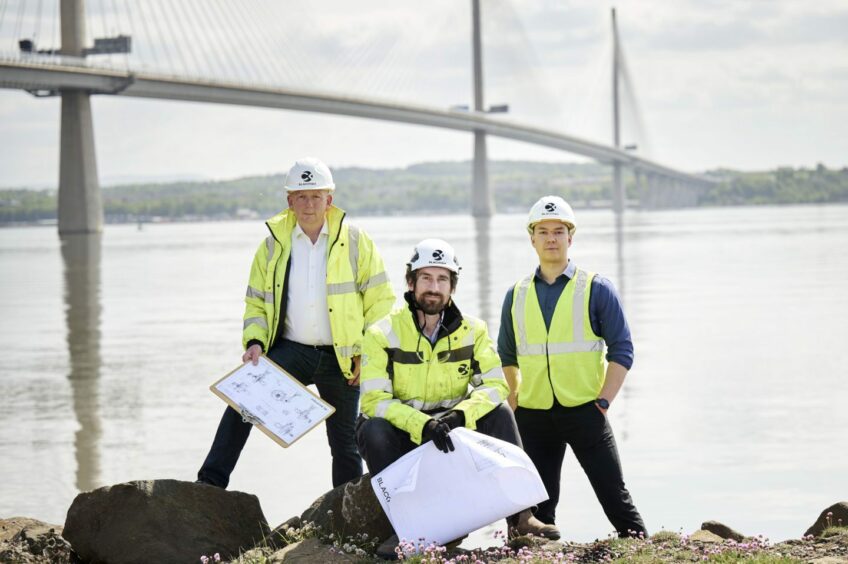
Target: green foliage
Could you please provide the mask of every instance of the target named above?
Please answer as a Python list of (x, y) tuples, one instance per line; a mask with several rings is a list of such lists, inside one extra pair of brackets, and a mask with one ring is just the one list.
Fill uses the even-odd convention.
[(704, 194), (699, 203), (705, 205), (746, 205), (848, 202), (848, 168), (837, 169), (828, 169), (820, 164), (814, 169), (796, 169), (784, 167), (771, 171), (746, 173), (724, 170), (713, 171), (710, 175), (721, 179), (721, 183)]

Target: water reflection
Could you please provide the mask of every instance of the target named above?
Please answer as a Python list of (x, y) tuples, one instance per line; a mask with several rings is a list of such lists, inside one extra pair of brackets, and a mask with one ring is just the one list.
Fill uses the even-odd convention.
[(73, 410), (79, 426), (75, 436), (75, 452), (77, 464), (76, 486), (81, 492), (99, 487), (100, 471), (99, 443), (102, 432), (99, 411), (99, 392), (98, 388), (101, 362), (100, 351), (100, 320), (101, 314), (100, 291), (101, 235), (79, 234), (61, 236), (61, 249), (64, 266), (64, 293), (67, 331), (67, 342), (70, 360), (70, 371), (68, 376), (72, 390)]
[(491, 237), (491, 217), (474, 217), (475, 237), (475, 245), (477, 261), (477, 266), (479, 306), (477, 315), (491, 326), (493, 321), (491, 314), (491, 282), (492, 278), (491, 267), (490, 247)]

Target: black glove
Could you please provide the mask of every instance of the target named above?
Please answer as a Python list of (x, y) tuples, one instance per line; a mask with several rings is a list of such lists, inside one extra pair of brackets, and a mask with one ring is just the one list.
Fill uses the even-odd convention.
[(446, 453), (456, 450), (449, 435), (451, 429), (448, 424), (443, 421), (434, 419), (430, 419), (425, 425), (422, 431), (422, 444), (428, 441), (432, 440), (436, 447), (442, 452)]
[(452, 410), (444, 414), (438, 418), (438, 420), (447, 424), (451, 430), (456, 428), (465, 426), (465, 416), (463, 411), (456, 410)]

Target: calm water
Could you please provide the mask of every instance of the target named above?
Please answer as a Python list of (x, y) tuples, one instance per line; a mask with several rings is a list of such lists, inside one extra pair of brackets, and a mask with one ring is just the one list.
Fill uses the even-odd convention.
[[(610, 414), (617, 436), (628, 486), (649, 528), (693, 531), (706, 519), (718, 519), (746, 533), (762, 533), (775, 540), (799, 536), (825, 506), (848, 498), (848, 383), (848, 300), (843, 284), (848, 276), (848, 206), (634, 212), (627, 215), (620, 259), (610, 212), (578, 210), (581, 224), (570, 254), (581, 266), (606, 274), (620, 289), (634, 334), (637, 360)], [(239, 362), (242, 303), (252, 253), (267, 233), (261, 221), (107, 227), (101, 238), (70, 239), (62, 246), (53, 227), (0, 229), (0, 396), (0, 518), (21, 514), (60, 524), (77, 491), (135, 479), (174, 478), (191, 481), (208, 448), (224, 405), (207, 387)], [(466, 217), (364, 218), (359, 221), (379, 244), (398, 292), (404, 264), (415, 242), (430, 235), (453, 242), (464, 268), (456, 297), (461, 309), (487, 319), (496, 335), (502, 297), (511, 283), (533, 267), (534, 257), (523, 228), (524, 215), (502, 215), (482, 224)], [(287, 450), (255, 432), (233, 476), (231, 488), (256, 493), (272, 526), (299, 512), (330, 487), (329, 454), (321, 428)], [(558, 521), (567, 539), (582, 541), (605, 536), (611, 529), (574, 458), (568, 454)], [(492, 528), (474, 535), (472, 542), (487, 543)]]

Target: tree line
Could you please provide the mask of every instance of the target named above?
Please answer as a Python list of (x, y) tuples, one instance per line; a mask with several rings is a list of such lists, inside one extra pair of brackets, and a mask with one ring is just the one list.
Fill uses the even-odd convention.
[[(106, 220), (110, 222), (148, 221), (155, 218), (174, 219), (226, 219), (250, 215), (269, 216), (285, 208), (284, 173), (222, 181), (202, 181), (120, 185), (103, 188), (102, 195)], [(437, 213), (462, 213), (467, 212), (471, 181), (471, 162), (424, 163), (393, 169), (339, 168), (334, 173), (338, 189), (335, 202), (345, 209), (358, 215)], [(595, 163), (543, 163), (516, 161), (494, 161), (490, 163), (489, 177), (498, 211), (526, 211), (528, 204), (546, 194), (558, 194), (578, 207), (606, 206), (611, 198), (611, 176), (609, 167)], [(787, 168), (758, 172), (743, 172), (724, 169), (709, 171), (707, 175), (720, 181), (700, 195), (698, 205), (710, 206), (848, 202), (848, 168), (832, 169), (819, 165), (814, 168)], [(27, 223), (56, 220), (57, 190), (0, 189), (0, 224)], [(627, 176), (626, 185), (629, 200), (638, 200), (639, 190), (634, 178)]]

